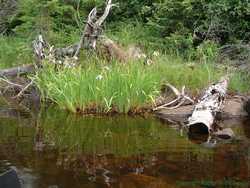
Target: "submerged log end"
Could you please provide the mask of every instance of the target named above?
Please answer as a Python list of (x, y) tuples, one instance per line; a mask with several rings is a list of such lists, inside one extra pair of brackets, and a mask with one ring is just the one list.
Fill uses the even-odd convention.
[(190, 125), (189, 126), (189, 132), (192, 134), (209, 134), (209, 129), (207, 125), (201, 122), (196, 122), (198, 123), (194, 123)]
[(190, 132), (204, 133), (208, 134), (214, 130), (212, 130), (212, 126), (216, 117), (217, 112), (221, 111), (222, 107), (223, 107), (224, 99), (226, 94), (229, 81), (229, 77), (224, 77), (216, 84), (211, 85), (205, 92), (204, 96), (201, 99), (196, 105), (191, 116), (188, 120), (188, 124), (187, 125), (189, 129)]

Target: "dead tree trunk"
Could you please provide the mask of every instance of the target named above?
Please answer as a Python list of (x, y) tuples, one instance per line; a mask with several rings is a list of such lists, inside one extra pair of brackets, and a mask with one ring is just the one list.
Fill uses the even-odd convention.
[(212, 125), (213, 125), (217, 113), (221, 110), (225, 97), (227, 90), (229, 79), (227, 78), (223, 78), (216, 84), (214, 84), (208, 88), (203, 96), (195, 107), (191, 116), (188, 120), (188, 124), (187, 125), (190, 132), (195, 132), (209, 134), (213, 129)]
[[(44, 41), (42, 36), (40, 34), (37, 38), (33, 43), (33, 48), (38, 62), (45, 58), (49, 57), (54, 59), (57, 60), (64, 60), (66, 57), (71, 58), (78, 59), (80, 52), (81, 48), (92, 49), (96, 49), (97, 40), (98, 40), (102, 32), (102, 28), (101, 28), (111, 9), (116, 4), (112, 4), (112, 0), (107, 0), (106, 6), (103, 14), (101, 17), (97, 18), (97, 11), (96, 7), (92, 9), (88, 16), (88, 18), (85, 25), (79, 42), (70, 46), (68, 46), (64, 48), (57, 48), (53, 49), (53, 47), (52, 47)], [(51, 48), (46, 50), (49, 51), (49, 54), (45, 54), (46, 48)]]

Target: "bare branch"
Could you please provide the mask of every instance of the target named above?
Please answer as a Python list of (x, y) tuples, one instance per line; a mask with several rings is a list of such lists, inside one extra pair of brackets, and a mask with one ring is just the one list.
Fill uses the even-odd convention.
[(33, 44), (33, 49), (37, 59), (37, 65), (40, 65), (42, 60), (46, 57), (45, 53), (44, 49), (45, 51), (46, 44), (45, 40), (44, 40), (42, 35), (40, 33), (37, 38), (32, 42)]
[(15, 87), (23, 88), (23, 86), (12, 82), (6, 79), (0, 77), (0, 81), (1, 80), (5, 82), (10, 85), (17, 86)]
[(18, 98), (23, 95), (24, 91), (25, 92), (32, 84), (33, 86), (34, 80), (30, 80), (32, 81), (24, 87), (14, 98)]
[(181, 94), (178, 89), (173, 86), (174, 85), (169, 84), (165, 85), (168, 86), (173, 92), (176, 96), (180, 96)]
[(107, 3), (104, 13), (96, 22), (96, 24), (95, 22), (96, 26), (100, 27), (103, 23), (109, 14), (110, 11), (113, 6), (117, 6), (114, 4), (112, 4), (112, 0), (108, 0)]
[[(187, 101), (191, 102), (193, 104), (194, 102), (190, 97), (185, 94), (185, 86), (182, 87), (182, 90), (180, 94), (179, 90), (172, 85), (171, 84), (167, 84), (167, 85), (173, 92), (177, 97), (177, 98), (170, 102), (166, 104), (164, 104), (153, 109), (155, 111), (162, 109), (171, 109), (169, 110), (179, 108), (181, 106)], [(178, 103), (174, 106), (171, 105), (176, 104), (174, 103)], [(172, 106), (171, 108), (168, 106)]]

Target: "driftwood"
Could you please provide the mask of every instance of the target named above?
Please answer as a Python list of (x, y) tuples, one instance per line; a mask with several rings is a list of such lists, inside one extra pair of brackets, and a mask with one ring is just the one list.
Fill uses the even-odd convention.
[[(233, 122), (232, 120), (239, 122), (239, 121), (244, 119), (248, 117), (249, 116), (245, 108), (246, 104), (246, 101), (244, 96), (234, 96), (227, 98), (225, 101), (224, 107), (223, 107), (222, 111), (216, 114), (216, 120), (220, 121), (215, 123), (219, 123), (219, 125), (225, 121), (232, 123)], [(187, 106), (182, 106), (177, 109), (166, 109), (168, 108), (161, 109), (155, 112), (156, 116), (160, 118), (161, 120), (169, 122), (173, 122), (175, 124), (186, 124), (188, 119), (192, 114), (195, 105), (185, 105)]]
[(162, 109), (176, 109), (183, 105), (187, 101), (192, 104), (194, 104), (194, 100), (193, 100), (188, 96), (187, 95), (186, 93), (185, 95), (185, 86), (183, 86), (181, 92), (176, 88), (170, 84), (165, 85), (170, 88), (176, 96), (176, 97), (177, 98), (172, 101), (156, 107), (152, 110), (155, 111)]
[(227, 90), (229, 79), (227, 78), (222, 78), (218, 83), (211, 86), (205, 91), (205, 93), (196, 106), (195, 106), (191, 116), (188, 120), (188, 124), (187, 125), (190, 132), (200, 132), (209, 133), (214, 130), (213, 129), (212, 125), (213, 125), (217, 112), (221, 110), (225, 97)]

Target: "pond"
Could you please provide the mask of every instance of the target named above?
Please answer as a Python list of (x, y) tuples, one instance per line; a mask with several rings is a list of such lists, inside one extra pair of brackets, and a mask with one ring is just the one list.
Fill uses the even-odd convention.
[(12, 108), (0, 101), (0, 172), (11, 167), (17, 170), (19, 177), (24, 188), (95, 188), (104, 187), (137, 188), (193, 187), (248, 187), (250, 178), (250, 122), (229, 122), (232, 128), (236, 137), (230, 140), (215, 140), (211, 144), (198, 142), (189, 138), (185, 132), (177, 126), (172, 126), (162, 122), (153, 117), (136, 117), (120, 116), (100, 117), (90, 116), (80, 117), (54, 108), (33, 112), (24, 111), (17, 108)]

